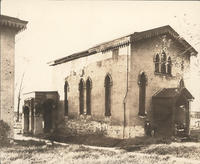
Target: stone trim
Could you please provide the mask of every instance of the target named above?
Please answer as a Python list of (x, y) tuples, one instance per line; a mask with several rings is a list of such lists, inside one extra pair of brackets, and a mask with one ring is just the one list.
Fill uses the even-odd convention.
[(11, 27), (11, 28), (15, 28), (17, 31), (18, 32), (22, 30), (26, 29), (26, 24), (27, 26), (28, 21), (24, 21), (16, 18), (3, 15), (1, 15), (0, 18), (0, 26)]

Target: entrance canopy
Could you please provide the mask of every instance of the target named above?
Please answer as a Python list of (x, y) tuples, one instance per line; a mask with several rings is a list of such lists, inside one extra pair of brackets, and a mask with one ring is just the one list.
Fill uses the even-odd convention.
[(165, 88), (154, 94), (152, 98), (153, 118), (153, 122), (155, 126), (156, 126), (160, 133), (166, 133), (164, 134), (174, 135), (176, 125), (184, 126), (185, 130), (185, 131), (188, 135), (189, 131), (190, 119), (189, 109), (190, 107), (189, 102), (194, 99), (194, 98), (190, 92), (185, 88)]
[(194, 98), (190, 92), (185, 88), (165, 88), (161, 90), (154, 95), (153, 94), (153, 99), (157, 99), (168, 98), (170, 99), (171, 98), (175, 99), (173, 98), (179, 98), (177, 97), (183, 96), (188, 100), (193, 100)]

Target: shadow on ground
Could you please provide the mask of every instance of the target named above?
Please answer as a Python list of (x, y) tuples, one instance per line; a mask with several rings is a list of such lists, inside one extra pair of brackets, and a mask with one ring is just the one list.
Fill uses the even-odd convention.
[(92, 146), (105, 147), (115, 147), (127, 150), (128, 151), (136, 151), (141, 149), (142, 147), (153, 144), (169, 144), (172, 142), (171, 138), (161, 137), (150, 137), (148, 136), (138, 137), (127, 139), (121, 139), (106, 137), (102, 135), (80, 135), (78, 136), (70, 136), (66, 137), (52, 136), (44, 136), (42, 137), (53, 141), (54, 141), (66, 143), (71, 144), (80, 144)]
[[(190, 138), (186, 140), (178, 140), (174, 138), (167, 137), (161, 136), (152, 137), (146, 136), (138, 137), (127, 139), (121, 139), (106, 137), (102, 135), (85, 135), (69, 136), (67, 137), (49, 134), (44, 134), (42, 135), (35, 136), (32, 138), (36, 137), (42, 139), (51, 140), (49, 141), (53, 143), (55, 141), (63, 143), (72, 144), (85, 145), (101, 147), (113, 147), (123, 149), (130, 152), (133, 151), (139, 151), (144, 148), (151, 145), (164, 144), (168, 145), (169, 144), (175, 141), (175, 142), (194, 141)], [(15, 141), (20, 145), (25, 146), (42, 146), (46, 144), (46, 142), (44, 141), (37, 141), (33, 140), (23, 141), (17, 140), (19, 141)], [(56, 145), (55, 143), (54, 146)]]

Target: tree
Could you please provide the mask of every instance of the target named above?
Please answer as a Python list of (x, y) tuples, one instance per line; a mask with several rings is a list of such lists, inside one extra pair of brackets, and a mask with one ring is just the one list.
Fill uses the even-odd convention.
[(22, 76), (20, 85), (18, 94), (18, 98), (17, 111), (17, 120), (15, 121), (19, 122), (19, 111), (21, 98), (21, 94), (23, 89), (22, 90), (23, 81), (25, 73), (24, 71)]

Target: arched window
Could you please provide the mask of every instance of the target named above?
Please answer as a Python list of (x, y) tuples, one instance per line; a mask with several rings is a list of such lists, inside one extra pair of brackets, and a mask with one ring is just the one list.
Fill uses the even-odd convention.
[(155, 60), (155, 72), (158, 73), (159, 73), (159, 63), (160, 61), (159, 54), (157, 54)]
[(80, 114), (84, 114), (84, 82), (82, 78), (79, 83), (79, 106)]
[(64, 110), (65, 108), (64, 113), (66, 117), (68, 114), (68, 94), (69, 86), (67, 81), (66, 80), (64, 87)]
[(161, 73), (165, 74), (166, 72), (166, 56), (165, 52), (163, 52), (161, 58)]
[(88, 78), (86, 82), (86, 113), (87, 115), (91, 115), (91, 94), (92, 82), (90, 78)]
[(179, 87), (182, 88), (186, 87), (185, 86), (184, 81), (182, 78), (179, 83)]
[(168, 57), (167, 69), (167, 73), (171, 75), (171, 71), (172, 67), (171, 57)]
[(184, 71), (184, 60), (182, 60), (181, 65), (181, 70)]
[(106, 75), (104, 83), (105, 89), (105, 116), (111, 116), (111, 93), (112, 79), (110, 75), (108, 75), (110, 74)]
[(147, 78), (145, 73), (143, 71), (139, 76), (138, 85), (139, 83), (139, 115), (141, 116), (145, 116), (145, 106), (146, 92)]

